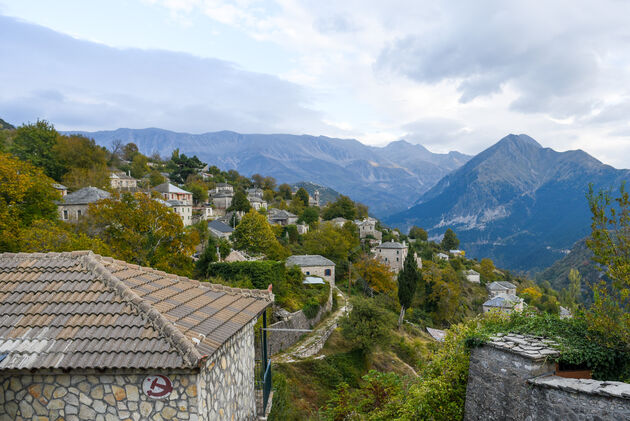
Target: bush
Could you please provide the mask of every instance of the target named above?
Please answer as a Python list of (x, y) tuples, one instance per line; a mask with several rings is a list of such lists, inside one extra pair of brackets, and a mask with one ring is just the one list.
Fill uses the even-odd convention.
[(232, 280), (244, 276), (250, 278), (254, 288), (261, 289), (267, 289), (270, 284), (274, 284), (286, 279), (287, 275), (286, 268), (283, 262), (267, 261), (243, 261), (245, 262), (221, 263), (215, 263), (208, 266), (206, 276), (211, 277), (221, 277), (227, 280)]
[(349, 316), (341, 320), (341, 327), (343, 336), (351, 342), (355, 348), (364, 353), (368, 353), (373, 350), (376, 346), (386, 344), (389, 340), (391, 336), (391, 331), (395, 325), (395, 317), (389, 312), (376, 304), (372, 299), (358, 298), (353, 299), (353, 309)]
[(305, 304), (302, 310), (307, 319), (312, 319), (316, 317), (318, 313), (320, 308), (320, 304), (319, 303), (316, 299), (312, 298), (310, 298)]

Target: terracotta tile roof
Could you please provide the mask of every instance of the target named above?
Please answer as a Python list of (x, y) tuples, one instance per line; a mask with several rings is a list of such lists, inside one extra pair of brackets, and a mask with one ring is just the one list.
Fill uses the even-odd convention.
[(0, 253), (0, 369), (71, 368), (176, 368), (195, 367), (250, 321), (258, 317), (273, 300), (273, 295), (267, 291), (245, 290), (200, 282), (100, 256), (88, 251), (62, 253)]

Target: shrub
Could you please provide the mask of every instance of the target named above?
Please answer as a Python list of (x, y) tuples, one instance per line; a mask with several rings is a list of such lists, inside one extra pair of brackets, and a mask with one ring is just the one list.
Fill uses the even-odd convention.
[(353, 309), (349, 316), (341, 320), (341, 327), (343, 336), (351, 342), (355, 348), (367, 354), (377, 346), (386, 344), (391, 336), (391, 331), (395, 324), (395, 317), (389, 312), (376, 304), (372, 299), (358, 298), (353, 299)]
[(302, 310), (304, 314), (308, 319), (312, 319), (316, 317), (319, 311), (320, 307), (320, 305), (318, 301), (314, 298), (310, 298), (305, 304)]

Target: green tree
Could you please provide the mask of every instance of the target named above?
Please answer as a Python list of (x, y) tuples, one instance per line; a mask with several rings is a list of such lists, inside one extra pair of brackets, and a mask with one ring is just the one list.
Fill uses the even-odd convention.
[(329, 220), (333, 219), (337, 217), (342, 217), (349, 220), (353, 220), (357, 218), (357, 210), (355, 204), (348, 196), (340, 195), (335, 202), (331, 202), (327, 204), (323, 211), (322, 216), (324, 220)]
[(53, 148), (54, 153), (64, 173), (68, 172), (73, 168), (89, 169), (98, 168), (107, 168), (108, 154), (106, 149), (97, 145), (94, 140), (81, 135), (70, 135), (68, 136), (58, 136), (57, 141)]
[(263, 254), (274, 260), (279, 260), (286, 256), (287, 253), (277, 240), (266, 218), (262, 215), (252, 209), (244, 216), (232, 234), (232, 241), (236, 249), (245, 251), (252, 254)]
[(402, 270), (398, 273), (398, 297), (401, 309), (398, 321), (398, 327), (402, 326), (406, 309), (410, 307), (418, 285), (422, 280), (421, 276), (414, 253), (410, 252), (406, 256)]
[(199, 182), (194, 182), (186, 185), (187, 191), (191, 192), (193, 197), (193, 202), (196, 204), (201, 204), (206, 202), (208, 198), (208, 192), (207, 187), (203, 184)]
[(423, 229), (414, 225), (410, 230), (409, 232), (409, 236), (410, 238), (422, 241), (427, 241), (428, 239), (428, 233)]
[(304, 207), (308, 207), (309, 205), (309, 195), (307, 191), (302, 187), (300, 187), (297, 191), (293, 199), (293, 202), (297, 200), (301, 202), (303, 208)]
[(352, 343), (355, 348), (367, 354), (376, 347), (387, 344), (391, 336), (391, 330), (395, 322), (391, 314), (385, 309), (378, 305), (371, 299), (360, 298), (358, 297), (353, 300), (353, 308), (349, 316), (341, 320), (341, 331), (343, 336)]
[(139, 179), (143, 177), (147, 174), (149, 170), (148, 163), (148, 158), (142, 154), (138, 153), (133, 156), (130, 171), (132, 177)]
[(300, 220), (305, 223), (310, 225), (319, 220), (319, 209), (316, 207), (306, 207), (300, 216)]
[(184, 154), (180, 154), (178, 149), (175, 149), (172, 154), (171, 159), (167, 165), (171, 172), (170, 177), (175, 183), (183, 184), (187, 181), (189, 176), (196, 174), (206, 165), (195, 156), (189, 158)]
[(581, 300), (581, 285), (582, 277), (579, 271), (575, 268), (571, 268), (568, 276), (569, 282), (568, 288), (562, 290), (562, 294), (563, 298), (561, 303), (566, 307), (572, 310), (576, 309), (577, 305)]
[(139, 153), (139, 149), (137, 145), (134, 143), (129, 143), (122, 147), (122, 156), (124, 160), (128, 161), (132, 161), (135, 156), (135, 155)]
[(442, 249), (447, 250), (454, 250), (458, 248), (460, 242), (455, 233), (452, 229), (448, 228), (445, 233), (443, 238), (441, 244)]
[(208, 240), (203, 251), (195, 264), (194, 276), (198, 279), (204, 278), (208, 271), (208, 266), (213, 263), (218, 261), (219, 257), (217, 251), (219, 245), (217, 239), (213, 236), (209, 236)]
[(92, 238), (81, 232), (77, 233), (73, 232), (67, 224), (49, 220), (37, 220), (29, 227), (20, 232), (20, 251), (25, 252), (63, 252), (79, 250), (90, 250), (98, 254), (105, 256), (111, 256), (111, 251), (107, 245), (98, 238)]
[(60, 136), (53, 125), (44, 120), (39, 120), (34, 124), (26, 124), (17, 128), (9, 151), (22, 160), (27, 161), (42, 169), (46, 175), (60, 182), (63, 173), (63, 169), (54, 151)]
[(41, 170), (27, 162), (23, 162), (8, 154), (0, 153), (0, 251), (20, 251), (20, 234), (22, 230), (31, 226), (34, 221), (41, 220), (53, 221), (57, 219), (57, 207), (54, 201), (60, 199), (60, 195), (52, 186), (53, 180), (43, 174)]
[(165, 182), (166, 182), (166, 178), (160, 174), (161, 173), (156, 170), (152, 170), (149, 177), (149, 181), (152, 188)]
[(595, 194), (593, 186), (589, 186), (588, 201), (592, 216), (591, 229), (591, 235), (586, 244), (594, 253), (593, 260), (606, 269), (606, 274), (610, 281), (608, 286), (603, 280), (593, 286), (594, 301), (587, 314), (588, 319), (594, 329), (610, 339), (611, 343), (622, 342), (626, 349), (630, 348), (630, 197), (623, 182), (617, 197), (612, 197), (611, 192), (602, 190)]
[(304, 237), (303, 245), (305, 253), (310, 254), (318, 254), (328, 258), (338, 263), (346, 260), (350, 250), (353, 246), (353, 240), (346, 232), (330, 223), (323, 223), (318, 230), (309, 231)]
[(237, 190), (234, 195), (232, 201), (231, 206), (227, 209), (230, 211), (236, 211), (247, 212), (252, 208), (247, 198), (246, 193), (242, 190)]
[(289, 184), (283, 183), (278, 188), (278, 192), (281, 198), (282, 199), (287, 200), (291, 200), (293, 196), (291, 187)]

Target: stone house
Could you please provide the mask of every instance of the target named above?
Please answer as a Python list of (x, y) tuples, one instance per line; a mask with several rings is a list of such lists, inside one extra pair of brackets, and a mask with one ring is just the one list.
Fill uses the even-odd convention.
[(309, 232), (309, 225), (307, 224), (298, 224), (296, 225), (299, 236), (300, 235), (303, 235)]
[(462, 250), (456, 249), (452, 249), (454, 250), (449, 250), (449, 254), (455, 257), (463, 257), (465, 256), (465, 252)]
[(232, 205), (233, 194), (225, 193), (219, 193), (212, 196), (212, 203), (217, 210), (221, 210), (225, 215), (225, 211)]
[(313, 196), (309, 195), (309, 201), (308, 206), (315, 207), (319, 207), (320, 205), (320, 195), (319, 190), (315, 190), (313, 194)]
[(318, 255), (295, 255), (287, 258), (286, 263), (286, 267), (298, 266), (304, 275), (311, 276), (318, 276), (329, 282), (334, 287), (335, 273), (335, 263), (325, 257)]
[(362, 220), (355, 220), (354, 222), (357, 226), (359, 230), (360, 239), (364, 239), (368, 237), (371, 237), (379, 242), (382, 241), (382, 233), (376, 229), (376, 225), (377, 221), (375, 218), (369, 217)]
[(233, 186), (227, 183), (217, 183), (215, 188), (210, 190), (209, 193), (212, 196), (219, 194), (227, 194), (233, 196), (234, 194), (234, 190)]
[(397, 242), (389, 241), (376, 246), (373, 250), (377, 258), (378, 259), (389, 266), (392, 271), (397, 273), (401, 270), (408, 252), (408, 248), (406, 244)]
[(53, 183), (53, 185), (52, 185), (55, 190), (59, 191), (62, 197), (66, 196), (68, 193), (68, 188), (65, 186), (61, 184), (57, 183)]
[(124, 172), (120, 171), (112, 171), (109, 177), (111, 189), (124, 190), (133, 190), (137, 189), (137, 180)]
[(203, 220), (208, 221), (214, 219), (215, 215), (214, 211), (211, 205), (207, 203), (206, 203), (202, 206), (194, 208), (193, 209), (193, 210), (197, 215), (196, 219), (199, 221)]
[(296, 224), (298, 217), (290, 212), (274, 208), (270, 208), (267, 215), (269, 223), (274, 224), (285, 226), (289, 225)]
[(95, 187), (85, 187), (63, 197), (61, 201), (57, 202), (58, 213), (61, 220), (73, 222), (76, 221), (88, 212), (89, 204), (111, 197), (110, 193)]
[(471, 269), (464, 271), (465, 276), (467, 280), (468, 281), (474, 283), (480, 283), (480, 274), (476, 271), (472, 269)]
[(523, 300), (517, 296), (512, 294), (501, 294), (491, 298), (483, 303), (482, 307), (484, 313), (494, 310), (504, 312), (504, 313), (521, 312), (524, 306)]
[(441, 260), (445, 260), (448, 261), (449, 259), (449, 255), (441, 252), (436, 254), (436, 257)]
[(124, 419), (252, 420), (268, 410), (269, 388), (263, 387), (270, 379), (265, 330), (256, 341), (254, 326), (260, 317), (266, 327), (266, 309), (273, 304), (273, 295), (267, 291), (235, 289), (190, 279), (83, 252), (0, 254), (0, 410), (0, 419), (96, 420), (101, 421)]
[(516, 295), (516, 286), (510, 282), (504, 281), (498, 281), (490, 283), (487, 287), (488, 290), (491, 298), (502, 294), (505, 295)]
[(223, 222), (217, 220), (213, 220), (208, 223), (208, 227), (210, 234), (217, 238), (229, 239), (233, 231), (233, 228)]
[(257, 211), (261, 209), (266, 209), (268, 205), (266, 201), (263, 200), (263, 199), (256, 196), (252, 196), (254, 197), (248, 197), (248, 200), (251, 206)]
[(192, 205), (186, 202), (178, 200), (168, 200), (164, 203), (173, 210), (177, 214), (181, 217), (184, 226), (188, 226), (192, 225), (193, 221), (192, 214)]
[(257, 197), (258, 198), (262, 199), (264, 194), (264, 191), (260, 188), (250, 188), (246, 190), (247, 197), (251, 202), (251, 198)]
[(175, 200), (181, 201), (192, 206), (193, 202), (192, 193), (184, 190), (167, 182), (166, 182), (153, 188), (153, 190), (161, 194), (164, 201)]

